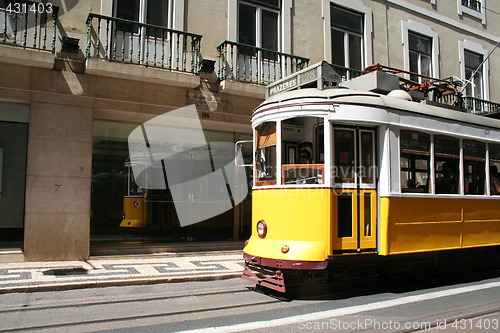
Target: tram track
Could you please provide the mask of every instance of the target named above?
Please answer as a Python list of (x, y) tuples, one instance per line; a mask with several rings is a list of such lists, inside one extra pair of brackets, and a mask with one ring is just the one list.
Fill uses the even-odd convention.
[[(171, 311), (155, 312), (158, 306), (149, 308), (152, 312), (133, 315), (111, 315), (106, 317), (83, 320), (63, 320), (67, 318), (57, 318), (58, 322), (31, 325), (27, 324), (16, 325), (11, 327), (0, 327), (0, 332), (11, 332), (67, 330), (70, 326), (73, 331), (86, 331), (86, 327), (99, 327), (103, 325), (136, 321), (145, 321), (170, 317), (196, 315), (211, 313), (223, 313), (237, 309), (256, 307), (281, 302), (278, 300), (272, 299), (256, 301), (248, 301), (243, 297), (237, 297), (244, 302), (236, 302), (232, 304), (217, 306), (199, 306)], [(213, 304), (209, 301), (214, 297), (224, 297), (229, 294), (233, 295), (248, 293), (252, 290), (239, 288), (231, 290), (203, 292), (191, 294), (176, 295), (160, 297), (153, 297), (126, 299), (111, 301), (92, 302), (55, 305), (51, 306), (36, 306), (31, 308), (21, 305), (16, 308), (14, 307), (0, 311), (0, 315), (17, 316), (21, 319), (28, 311), (31, 316), (38, 317), (49, 311), (51, 313), (62, 311), (75, 311), (93, 307), (97, 308), (127, 304), (135, 307), (139, 309), (144, 308), (148, 308), (146, 303), (155, 302), (160, 302), (167, 308), (173, 308), (168, 301), (175, 301), (174, 304), (178, 304), (185, 301), (186, 299), (199, 298), (198, 304)], [(96, 318), (99, 312), (97, 311)]]
[(141, 298), (137, 297), (132, 299), (131, 298), (127, 298), (116, 300), (85, 302), (71, 303), (54, 306), (36, 306), (22, 305), (22, 307), (8, 307), (4, 309), (0, 309), (0, 314), (5, 313), (34, 311), (51, 310), (79, 307), (77, 308), (105, 305), (114, 305), (138, 302), (145, 302), (162, 301), (176, 299), (181, 299), (190, 297), (211, 296), (239, 293), (246, 293), (252, 291), (248, 289), (233, 289), (235, 290), (213, 291), (195, 294), (184, 294), (155, 297), (149, 297)]
[[(243, 286), (237, 279), (203, 285), (176, 285), (154, 286), (150, 288), (136, 287), (128, 287), (93, 290), (64, 293), (43, 293), (8, 296), (16, 300), (15, 304), (9, 302), (9, 298), (2, 299), (0, 307), (0, 332), (17, 332), (34, 331), (63, 332), (69, 329), (73, 332), (103, 331), (108, 330), (134, 328), (138, 330), (161, 327), (168, 331), (181, 331), (188, 327), (210, 327), (233, 322), (231, 318), (238, 318), (235, 322), (260, 320), (267, 318), (293, 317), (300, 314), (379, 302), (380, 296), (386, 294), (391, 299), (395, 294), (399, 298), (409, 297), (421, 291), (445, 290), (460, 285), (474, 285), (486, 279), (484, 275), (471, 274), (452, 281), (441, 279), (419, 283), (403, 280), (389, 286), (380, 284), (376, 277), (355, 279), (334, 283), (325, 283), (310, 285), (300, 289), (299, 297), (290, 298), (282, 295), (263, 295), (253, 292), (254, 288)], [(439, 308), (438, 312), (421, 313), (418, 317), (410, 316), (406, 320), (418, 320), (438, 316), (448, 321), (464, 321), (491, 315), (496, 316), (500, 311), (500, 303), (495, 299), (491, 299), (489, 303), (484, 300), (471, 305), (467, 302), (444, 308)], [(405, 330), (397, 332), (417, 332), (420, 330)], [(429, 328), (435, 328), (439, 325), (435, 323)], [(493, 274), (497, 280), (499, 275)]]
[(100, 319), (96, 320), (78, 321), (79, 322), (74, 321), (65, 323), (52, 324), (35, 326), (28, 326), (6, 329), (0, 329), (0, 332), (22, 332), (32, 330), (52, 329), (59, 328), (80, 326), (85, 325), (102, 324), (123, 321), (128, 321), (146, 319), (179, 315), (194, 314), (198, 314), (203, 312), (218, 311), (231, 310), (229, 309), (257, 306), (275, 303), (279, 303), (281, 301), (275, 300), (244, 304), (201, 309), (196, 309), (184, 311), (161, 313), (156, 313), (137, 316), (120, 317)]

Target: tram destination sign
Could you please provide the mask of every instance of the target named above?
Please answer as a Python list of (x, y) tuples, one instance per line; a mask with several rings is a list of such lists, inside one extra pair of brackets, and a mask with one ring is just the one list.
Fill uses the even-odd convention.
[(331, 86), (336, 86), (341, 80), (340, 76), (336, 73), (331, 65), (325, 61), (321, 62), (295, 73), (283, 79), (268, 85), (266, 89), (266, 97), (268, 98), (279, 93), (296, 89), (311, 87), (316, 87), (320, 89)]

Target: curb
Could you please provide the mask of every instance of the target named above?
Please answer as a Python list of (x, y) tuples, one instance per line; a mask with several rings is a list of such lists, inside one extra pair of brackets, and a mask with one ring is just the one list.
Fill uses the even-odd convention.
[(0, 295), (12, 293), (25, 293), (40, 292), (61, 291), (81, 289), (124, 286), (141, 285), (150, 285), (166, 283), (194, 282), (199, 281), (209, 281), (222, 280), (241, 277), (241, 273), (231, 273), (216, 275), (205, 275), (185, 277), (164, 277), (145, 279), (114, 280), (90, 282), (70, 282), (62, 284), (41, 285), (27, 286), (17, 286), (5, 288), (0, 288)]

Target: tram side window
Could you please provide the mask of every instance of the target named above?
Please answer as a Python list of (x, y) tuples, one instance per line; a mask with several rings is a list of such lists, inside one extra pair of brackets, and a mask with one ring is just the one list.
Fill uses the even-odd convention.
[(255, 158), (256, 164), (255, 173), (256, 180), (255, 185), (260, 186), (276, 184), (276, 122), (268, 122), (260, 125), (256, 128), (256, 143)]
[(435, 165), (435, 194), (459, 194), (459, 179), (460, 149), (459, 140), (454, 138), (442, 136), (434, 136), (434, 143)]
[(308, 184), (324, 184), (324, 122), (322, 118), (314, 117), (297, 117), (282, 121), (282, 183), (285, 185)]
[(500, 195), (500, 144), (489, 144), (490, 160), (490, 191), (491, 195)]
[(429, 188), (428, 184), (430, 165), (430, 139), (429, 135), (421, 133), (409, 131), (401, 131), (400, 137), (401, 157), (400, 161), (401, 173), (401, 189), (403, 193), (429, 193)]
[(463, 145), (464, 159), (463, 163), (464, 177), (464, 194), (469, 195), (485, 195), (485, 183), (486, 147), (484, 143), (468, 140), (464, 140)]

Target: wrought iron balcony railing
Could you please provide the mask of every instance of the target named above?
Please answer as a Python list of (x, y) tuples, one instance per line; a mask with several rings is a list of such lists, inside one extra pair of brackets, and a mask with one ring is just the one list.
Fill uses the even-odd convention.
[(48, 3), (42, 3), (29, 1), (15, 2), (5, 1), (5, 8), (0, 8), (0, 44), (10, 45), (20, 47), (27, 49), (33, 49), (47, 51), (54, 53), (57, 33), (58, 7)]
[(217, 47), (218, 53), (218, 75), (220, 80), (224, 80), (229, 79), (239, 81), (265, 85), (285, 77), (308, 66), (309, 59), (302, 57), (271, 50), (229, 41), (224, 41)]
[(334, 65), (332, 65), (336, 72), (344, 79), (351, 79), (362, 75), (363, 74), (362, 70), (344, 67), (339, 65), (332, 64)]
[(200, 47), (201, 35), (170, 29), (163, 27), (90, 13), (87, 19), (87, 27), (86, 58), (101, 58), (110, 61), (128, 63), (177, 71), (193, 73), (198, 73), (200, 57)]
[(462, 98), (463, 100), (463, 108), (465, 112), (477, 114), (481, 115), (485, 115), (500, 114), (500, 104), (485, 100), (472, 97), (466, 96)]

